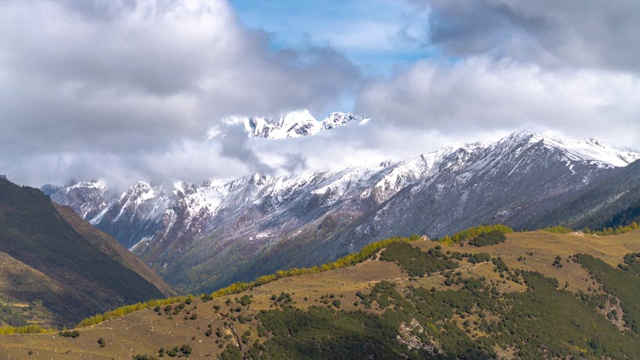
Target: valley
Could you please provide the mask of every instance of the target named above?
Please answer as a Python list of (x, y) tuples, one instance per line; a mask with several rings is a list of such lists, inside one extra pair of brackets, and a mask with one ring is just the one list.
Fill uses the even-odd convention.
[(0, 278), (3, 317), (0, 356), (4, 358), (135, 359), (139, 360), (178, 357), (234, 359), (352, 358), (354, 352), (375, 358), (469, 358), (530, 359), (595, 357), (622, 358), (636, 352), (640, 326), (640, 287), (635, 280), (640, 274), (640, 234), (636, 222), (638, 154), (617, 150), (594, 140), (574, 141), (521, 131), (489, 144), (470, 144), (458, 149), (447, 148), (406, 161), (385, 163), (376, 168), (352, 167), (337, 171), (278, 176), (257, 174), (228, 182), (212, 179), (198, 185), (179, 181), (170, 186), (140, 182), (121, 194), (103, 181), (81, 182), (62, 187), (42, 186), (43, 193), (2, 180), (3, 262), (4, 276)]

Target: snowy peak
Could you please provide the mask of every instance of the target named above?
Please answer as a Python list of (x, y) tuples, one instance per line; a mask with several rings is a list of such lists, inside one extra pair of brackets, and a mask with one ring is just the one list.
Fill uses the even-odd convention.
[(296, 137), (312, 135), (320, 131), (320, 125), (314, 117), (306, 110), (296, 111), (288, 113), (281, 117), (279, 122), (277, 124), (277, 128), (286, 137)]
[(48, 184), (40, 188), (44, 193), (50, 195), (53, 201), (59, 204), (72, 207), (74, 211), (84, 218), (88, 220), (94, 217), (110, 206), (114, 197), (112, 193), (108, 188), (106, 183), (100, 179), (96, 181), (84, 181), (65, 187), (58, 187)]
[[(322, 121), (318, 121), (308, 110), (299, 110), (287, 113), (276, 118), (254, 117), (231, 117), (224, 120), (227, 125), (234, 125), (241, 124), (249, 137), (272, 139), (294, 138), (314, 135), (322, 131), (331, 130), (348, 125), (353, 122), (364, 125), (368, 119), (349, 113), (336, 112), (332, 113)], [(220, 133), (218, 128), (209, 131), (209, 136), (212, 137)]]
[(296, 137), (312, 135), (316, 134), (321, 128), (321, 124), (306, 110), (301, 110), (288, 113), (283, 115), (276, 119), (258, 118), (244, 118), (243, 123), (244, 127), (249, 136), (273, 139), (278, 139), (290, 137)]
[(156, 191), (148, 182), (138, 181), (128, 192), (122, 195), (121, 199), (124, 199), (125, 197), (133, 199), (137, 204), (139, 204), (152, 199), (156, 197)]
[(573, 140), (560, 137), (548, 133), (543, 134), (524, 131), (514, 133), (499, 141), (497, 144), (522, 146), (527, 144), (532, 145), (538, 144), (548, 149), (559, 149), (568, 161), (589, 162), (595, 163), (601, 167), (624, 167), (640, 158), (640, 154), (638, 153), (616, 149), (596, 139), (591, 138), (586, 140)]
[(327, 118), (322, 121), (322, 129), (326, 130), (330, 130), (336, 128), (344, 126), (351, 122), (357, 122), (361, 124), (365, 124), (368, 119), (362, 118), (351, 113), (333, 112)]

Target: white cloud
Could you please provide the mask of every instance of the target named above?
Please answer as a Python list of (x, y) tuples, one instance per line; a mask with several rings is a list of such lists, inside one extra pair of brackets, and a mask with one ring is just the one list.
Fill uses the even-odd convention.
[(468, 58), (451, 64), (434, 61), (420, 61), (410, 69), (392, 79), (373, 82), (363, 90), (357, 103), (357, 111), (397, 126), (433, 131), (448, 134), (464, 134), (469, 138), (479, 131), (513, 131), (525, 129), (537, 131), (558, 130), (571, 137), (599, 137), (610, 143), (629, 147), (637, 146), (640, 135), (640, 126), (637, 121), (640, 116), (640, 80), (634, 74), (614, 72), (605, 70), (550, 70), (534, 64), (525, 64), (508, 59), (496, 60), (484, 56)]
[[(637, 68), (637, 8), (628, 4), (597, 7), (592, 2), (574, 11), (575, 6), (562, 2), (549, 10), (537, 3), (502, 1), (483, 2), (417, 2), (428, 6), (382, 1), (374, 8), (364, 1), (344, 5), (355, 11), (331, 17), (332, 9), (323, 9), (324, 18), (307, 20), (315, 11), (290, 16), (271, 34), (239, 26), (233, 9), (224, 1), (29, 1), (0, 1), (0, 152), (0, 171), (15, 181), (36, 186), (46, 182), (63, 182), (69, 178), (106, 178), (123, 185), (138, 180), (185, 180), (197, 182), (208, 177), (231, 178), (254, 172), (323, 170), (350, 165), (374, 165), (386, 159), (408, 159), (421, 153), (478, 140), (493, 140), (515, 130), (554, 131), (570, 137), (597, 137), (615, 146), (636, 148), (640, 137), (640, 82)], [(219, 121), (230, 115), (271, 116), (306, 107), (318, 118), (338, 109), (332, 106), (347, 103), (355, 97), (355, 113), (373, 118), (366, 126), (351, 126), (306, 138), (271, 141), (246, 138), (239, 128)], [(367, 68), (383, 61), (387, 78), (375, 78)], [(434, 58), (415, 61), (416, 55), (430, 53)], [(290, 30), (285, 42), (273, 38)], [(302, 45), (290, 39), (306, 39)]]
[[(239, 27), (232, 8), (224, 1), (141, 1), (132, 2), (46, 2), (5, 1), (0, 3), (0, 106), (0, 149), (5, 156), (0, 160), (0, 168), (16, 181), (37, 185), (45, 181), (65, 181), (58, 176), (65, 171), (38, 171), (39, 163), (44, 170), (51, 159), (66, 159), (55, 167), (68, 169), (67, 177), (94, 177), (95, 163), (101, 161), (113, 165), (115, 170), (131, 174), (139, 173), (138, 159), (163, 159), (165, 167), (183, 168), (181, 153), (204, 138), (210, 125), (231, 114), (266, 114), (307, 107), (319, 112), (324, 111), (359, 79), (358, 70), (341, 55), (330, 49), (310, 48), (299, 51), (290, 48), (274, 54), (269, 48), (267, 34)], [(210, 162), (224, 164), (235, 157), (231, 147), (208, 147)], [(235, 169), (247, 166), (226, 166), (236, 175)], [(105, 161), (105, 156), (112, 156), (121, 160)], [(202, 156), (194, 156), (192, 161), (204, 160)], [(196, 145), (197, 151), (206, 151)]]

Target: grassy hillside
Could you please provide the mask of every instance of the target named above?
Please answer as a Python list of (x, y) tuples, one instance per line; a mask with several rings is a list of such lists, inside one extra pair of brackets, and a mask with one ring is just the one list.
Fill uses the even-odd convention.
[[(56, 324), (55, 316), (43, 306), (43, 301), (61, 301), (58, 295), (62, 290), (62, 286), (42, 272), (36, 270), (0, 251), (0, 298), (0, 326), (25, 326), (29, 324), (36, 324), (50, 328)], [(38, 299), (30, 296), (35, 293), (46, 294)]]
[(76, 232), (88, 241), (95, 247), (122, 265), (134, 271), (146, 280), (151, 283), (166, 296), (172, 296), (176, 295), (175, 291), (167, 284), (141, 260), (130, 251), (123, 246), (116, 240), (107, 234), (94, 228), (91, 224), (84, 220), (71, 208), (52, 203), (64, 221), (71, 225)]
[[(68, 213), (65, 209), (56, 208), (46, 196), (36, 189), (17, 186), (4, 179), (0, 179), (0, 254), (13, 266), (6, 266), (7, 271), (0, 273), (0, 284), (5, 303), (27, 304), (35, 302), (51, 313), (53, 317), (48, 321), (60, 326), (74, 324), (86, 316), (125, 304), (170, 295), (167, 291), (163, 292), (158, 289), (168, 289), (161, 280), (152, 278), (148, 273), (141, 275), (137, 272), (145, 265), (130, 260), (125, 256), (126, 250), (112, 239), (106, 243), (103, 234), (95, 234), (89, 225)], [(158, 287), (146, 280), (144, 275), (157, 283)]]
[(65, 359), (122, 359), (178, 356), (195, 358), (252, 359), (308, 358), (317, 359), (367, 357), (384, 359), (407, 358), (505, 358), (540, 359), (570, 356), (574, 358), (632, 358), (640, 352), (640, 339), (637, 325), (640, 320), (637, 298), (640, 294), (639, 275), (640, 231), (605, 237), (577, 234), (559, 234), (539, 231), (506, 234), (506, 240), (492, 245), (472, 246), (468, 240), (449, 245), (423, 240), (406, 243), (393, 242), (374, 258), (344, 268), (284, 278), (231, 295), (213, 298), (182, 299), (175, 303), (138, 311), (92, 326), (77, 329), (79, 336), (74, 338), (50, 334), (5, 335), (0, 337), (0, 357), (9, 359), (38, 358), (51, 358), (63, 353)]

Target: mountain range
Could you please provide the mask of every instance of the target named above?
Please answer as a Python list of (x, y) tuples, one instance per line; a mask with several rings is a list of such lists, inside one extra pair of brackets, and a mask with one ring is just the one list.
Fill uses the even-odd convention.
[[(405, 161), (389, 161), (374, 167), (353, 167), (325, 172), (306, 172), (294, 175), (276, 176), (256, 174), (231, 181), (209, 180), (196, 184), (179, 181), (173, 184), (152, 184), (140, 181), (120, 194), (103, 181), (81, 182), (62, 187), (46, 186), (41, 189), (57, 203), (69, 206), (99, 229), (113, 236), (130, 249), (171, 284), (196, 292), (208, 291), (238, 281), (245, 281), (281, 269), (317, 265), (354, 251), (371, 242), (396, 235), (405, 236), (415, 233), (437, 238), (482, 223), (503, 223), (517, 229), (547, 226), (561, 223), (582, 224), (570, 219), (587, 219), (588, 208), (571, 207), (572, 216), (562, 207), (600, 188), (597, 184), (606, 183), (612, 186), (611, 191), (601, 194), (608, 202), (611, 215), (621, 209), (617, 199), (631, 203), (638, 192), (629, 191), (636, 184), (623, 171), (637, 175), (638, 163), (627, 166), (640, 158), (640, 154), (616, 149), (596, 140), (576, 141), (543, 134), (519, 131), (491, 144), (476, 143), (457, 148), (446, 148)], [(306, 114), (296, 113), (271, 123), (247, 118), (241, 121), (248, 135), (270, 139), (311, 135), (331, 128), (323, 121), (306, 127)], [(337, 124), (344, 124), (361, 118), (343, 115), (335, 116)]]

